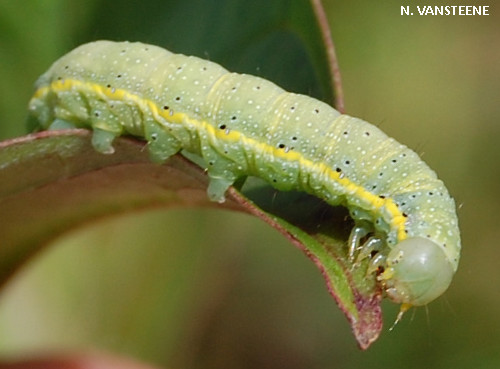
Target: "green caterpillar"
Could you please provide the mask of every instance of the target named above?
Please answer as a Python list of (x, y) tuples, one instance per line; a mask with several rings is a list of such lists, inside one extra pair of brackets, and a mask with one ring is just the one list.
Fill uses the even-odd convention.
[(413, 305), (424, 305), (441, 295), (448, 287), (458, 264), (460, 249), (460, 237), (454, 201), (434, 172), (411, 150), (388, 137), (376, 127), (362, 120), (341, 114), (328, 105), (310, 97), (286, 92), (271, 82), (254, 76), (231, 73), (217, 64), (194, 57), (175, 54), (158, 47), (139, 43), (99, 41), (80, 46), (55, 62), (47, 72), (39, 78), (29, 109), (41, 129), (56, 129), (72, 127), (88, 127), (93, 129), (92, 143), (97, 151), (108, 154), (113, 153), (113, 140), (124, 133), (146, 139), (152, 160), (161, 163), (182, 149), (198, 155), (204, 159), (210, 181), (207, 194), (212, 201), (224, 201), (224, 193), (238, 178), (251, 175), (262, 178), (279, 190), (301, 190), (317, 196), (329, 204), (346, 206), (356, 223), (349, 241), (349, 253), (353, 260), (370, 257), (369, 271), (375, 273), (390, 299), (402, 305), (402, 311)]

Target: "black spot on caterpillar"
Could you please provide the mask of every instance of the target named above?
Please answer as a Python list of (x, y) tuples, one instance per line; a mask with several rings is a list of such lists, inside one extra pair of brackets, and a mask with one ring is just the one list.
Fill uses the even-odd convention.
[[(351, 258), (371, 257), (369, 271), (377, 274), (389, 298), (402, 305), (402, 311), (412, 305), (425, 305), (447, 290), (458, 264), (460, 249), (460, 238), (454, 201), (436, 175), (414, 152), (390, 138), (373, 125), (356, 118), (341, 114), (327, 104), (306, 96), (286, 92), (271, 82), (257, 77), (232, 73), (217, 64), (197, 58), (171, 53), (159, 47), (138, 43), (99, 41), (80, 46), (61, 58), (37, 81), (35, 94), (30, 103), (30, 113), (38, 120), (40, 129), (56, 129), (62, 127), (89, 127), (93, 129), (93, 144), (96, 150), (105, 153), (113, 153), (113, 140), (124, 133), (142, 137), (147, 141), (151, 159), (161, 163), (182, 149), (204, 158), (210, 180), (208, 195), (213, 201), (224, 201), (224, 193), (237, 179), (248, 175), (260, 177), (279, 190), (300, 190), (314, 195), (332, 205), (346, 205), (356, 223), (349, 240)], [(360, 240), (372, 235), (362, 245)]]

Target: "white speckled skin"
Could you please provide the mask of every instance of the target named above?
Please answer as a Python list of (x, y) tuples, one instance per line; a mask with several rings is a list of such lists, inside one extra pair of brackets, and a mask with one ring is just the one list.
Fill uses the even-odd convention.
[[(432, 267), (428, 279), (444, 292), (457, 268), (460, 250), (460, 239), (454, 201), (433, 171), (411, 150), (388, 137), (376, 127), (362, 120), (341, 114), (328, 105), (310, 97), (286, 92), (271, 82), (257, 77), (230, 73), (219, 65), (198, 58), (175, 54), (155, 46), (137, 43), (98, 41), (79, 47), (55, 62), (37, 82), (37, 91), (30, 104), (30, 110), (43, 130), (68, 125), (95, 129), (94, 146), (101, 152), (112, 152), (112, 139), (124, 133), (146, 138), (153, 159), (161, 162), (182, 149), (204, 157), (211, 180), (209, 195), (214, 200), (223, 201), (225, 191), (239, 176), (250, 175), (261, 177), (280, 190), (299, 189), (320, 197), (330, 204), (347, 206), (354, 220), (371, 222), (386, 244), (386, 255), (405, 239), (428, 239), (443, 257), (442, 263)], [(405, 277), (405, 263), (395, 267), (394, 258), (389, 258), (385, 269), (393, 271), (382, 278), (388, 290), (395, 287), (394, 281)], [(428, 302), (425, 296), (416, 298), (411, 290), (400, 295), (388, 293), (397, 302), (420, 305)], [(442, 283), (432, 278), (448, 266), (450, 271)]]

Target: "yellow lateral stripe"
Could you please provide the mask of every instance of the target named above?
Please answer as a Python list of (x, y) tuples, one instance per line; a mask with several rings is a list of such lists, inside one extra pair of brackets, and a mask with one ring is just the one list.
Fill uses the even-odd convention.
[(404, 240), (407, 236), (405, 230), (406, 218), (391, 198), (382, 198), (370, 192), (363, 187), (351, 181), (340, 173), (322, 163), (315, 163), (296, 151), (287, 151), (283, 150), (245, 136), (241, 132), (234, 130), (227, 131), (218, 129), (204, 121), (201, 121), (191, 118), (185, 113), (174, 113), (169, 109), (159, 109), (156, 103), (151, 100), (139, 97), (125, 90), (111, 87), (105, 87), (95, 83), (69, 79), (63, 79), (52, 82), (49, 86), (41, 87), (35, 93), (32, 99), (41, 98), (51, 91), (62, 92), (81, 89), (91, 91), (99, 97), (132, 102), (144, 112), (151, 112), (156, 121), (161, 117), (169, 122), (183, 125), (188, 124), (203, 130), (223, 141), (235, 142), (239, 141), (246, 145), (280, 158), (290, 162), (298, 161), (302, 168), (306, 168), (313, 173), (321, 173), (342, 186), (348, 193), (364, 200), (372, 206), (378, 213), (384, 207), (391, 216), (391, 228), (396, 230), (398, 241)]

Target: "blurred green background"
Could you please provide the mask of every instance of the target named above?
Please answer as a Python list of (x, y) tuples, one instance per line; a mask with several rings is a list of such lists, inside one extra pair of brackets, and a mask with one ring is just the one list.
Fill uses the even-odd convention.
[[(307, 258), (262, 221), (244, 215), (204, 210), (153, 211), (131, 214), (91, 224), (67, 235), (24, 267), (0, 295), (0, 356), (16, 357), (50, 351), (107, 350), (128, 355), (169, 368), (445, 368), (500, 368), (500, 254), (499, 199), (500, 119), (500, 16), (493, 0), (480, 2), (490, 6), (490, 16), (400, 16), (401, 5), (430, 5), (426, 2), (324, 0), (341, 68), (347, 112), (379, 126), (392, 137), (416, 150), (444, 181), (457, 201), (464, 246), (460, 268), (448, 293), (425, 308), (414, 309), (393, 331), (387, 331), (399, 307), (384, 301), (385, 328), (379, 340), (366, 352), (359, 351), (344, 317), (327, 292), (319, 272)], [(235, 22), (236, 1), (186, 0), (182, 1), (26, 0), (0, 0), (0, 139), (24, 135), (24, 117), (34, 80), (58, 57), (80, 43), (104, 37), (117, 40), (132, 39), (158, 44), (175, 51), (207, 57), (232, 69), (266, 76), (266, 65), (285, 65), (301, 74), (308, 57), (287, 60), (295, 38), (284, 43), (274, 30), (247, 38), (248, 25)], [(275, 7), (278, 18), (295, 0), (267, 0), (248, 3), (248, 22), (261, 22), (258, 29), (264, 29), (268, 20), (259, 18), (260, 6)], [(269, 60), (255, 60), (238, 50), (256, 47), (268, 49)], [(295, 85), (279, 75), (276, 81), (288, 88), (320, 95), (313, 85)], [(239, 39), (243, 41), (228, 45), (227, 40)]]

